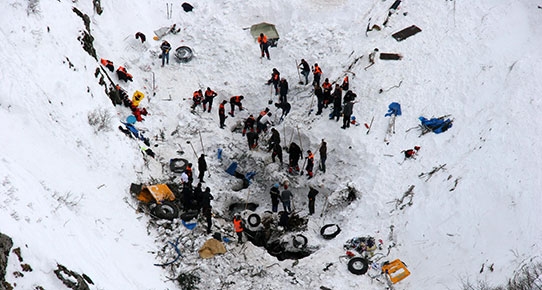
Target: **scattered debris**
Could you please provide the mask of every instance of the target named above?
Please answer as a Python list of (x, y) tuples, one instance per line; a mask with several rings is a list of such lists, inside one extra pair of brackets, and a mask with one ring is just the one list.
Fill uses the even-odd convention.
[[(415, 186), (413, 185), (412, 184), (409, 188), (403, 195), (400, 199), (395, 199), (395, 209), (403, 210), (407, 205), (410, 206), (412, 206), (413, 202), (413, 198), (414, 194), (413, 190)], [(405, 203), (405, 199), (408, 198), (408, 202)]]
[(437, 167), (433, 167), (433, 169), (429, 172), (425, 173), (421, 173), (417, 176), (421, 178), (427, 177), (425, 181), (427, 182), (432, 176), (435, 173), (442, 169), (445, 169), (446, 164), (442, 164), (444, 165), (440, 165)]
[[(454, 191), (456, 188), (460, 179), (462, 178), (459, 177), (454, 180), (454, 184), (452, 188), (448, 190), (450, 191)], [(451, 175), (450, 175), (448, 179), (452, 178), (451, 177)]]
[(382, 92), (386, 92), (394, 88), (399, 88), (401, 85), (403, 81), (402, 79), (397, 85), (392, 86), (387, 89), (381, 89), (379, 90), (379, 94), (384, 93)]

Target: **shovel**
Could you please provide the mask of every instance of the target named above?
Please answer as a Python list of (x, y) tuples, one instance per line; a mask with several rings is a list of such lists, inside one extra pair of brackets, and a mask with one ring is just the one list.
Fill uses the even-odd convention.
[(189, 140), (185, 142), (189, 144), (190, 144), (191, 148), (192, 148), (196, 158), (198, 158), (198, 156), (193, 146)]

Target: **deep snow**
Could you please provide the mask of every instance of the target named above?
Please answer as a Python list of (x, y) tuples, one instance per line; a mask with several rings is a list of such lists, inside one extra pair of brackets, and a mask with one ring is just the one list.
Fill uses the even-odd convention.
[[(541, 184), (540, 129), (541, 58), (542, 12), (533, 1), (404, 1), (383, 30), (366, 32), (367, 23), (382, 24), (393, 1), (250, 1), (201, 1), (192, 13), (185, 13), (175, 2), (171, 19), (166, 18), (166, 1), (103, 1), (104, 14), (93, 13), (91, 1), (12, 1), (1, 4), (1, 57), (0, 94), (2, 150), (0, 204), (0, 232), (10, 235), (33, 271), (18, 279), (12, 274), (21, 268), (14, 253), (10, 255), (6, 280), (21, 289), (65, 289), (53, 273), (57, 262), (92, 278), (95, 283), (90, 289), (177, 289), (170, 271), (152, 265), (165, 262), (153, 253), (164, 251), (167, 239), (158, 235), (168, 231), (149, 222), (149, 217), (134, 211), (135, 201), (128, 192), (129, 184), (163, 178), (168, 171), (162, 167), (181, 150), (196, 164), (190, 143), (201, 154), (200, 131), (212, 176), (206, 180), (215, 197), (213, 205), (216, 216), (225, 216), (229, 202), (236, 200), (258, 202), (260, 212), (270, 209), (269, 185), (288, 176), (264, 151), (247, 152), (246, 140), (238, 133), (219, 129), (216, 109), (220, 100), (243, 93), (247, 110), (225, 120), (228, 127), (266, 107), (270, 88), (264, 84), (275, 66), (289, 82), (292, 112), (278, 128), (283, 140), (301, 140), (302, 147), (315, 150), (323, 137), (328, 143), (327, 174), (318, 173), (310, 184), (323, 187), (317, 199), (316, 215), (311, 217), (305, 234), (317, 252), (299, 261), (278, 261), (258, 247), (227, 244), (228, 253), (210, 260), (197, 259), (197, 250), (208, 237), (199, 225), (193, 233), (178, 227), (178, 234), (193, 240), (193, 248), (182, 249), (184, 256), (176, 270), (194, 270), (204, 278), (199, 288), (254, 289), (349, 289), (360, 288), (383, 289), (383, 285), (366, 276), (353, 276), (339, 259), (344, 242), (354, 236), (372, 235), (386, 244), (396, 243), (387, 258), (404, 260), (412, 274), (396, 285), (394, 289), (459, 289), (463, 281), (487, 280), (492, 286), (502, 284), (525, 263), (540, 257), (542, 236), (540, 232)], [(147, 95), (141, 105), (151, 112), (139, 126), (151, 140), (158, 159), (143, 160), (138, 143), (115, 129), (130, 113), (126, 107), (113, 107), (93, 74), (100, 63), (83, 51), (77, 39), (85, 24), (72, 10), (72, 6), (89, 15), (97, 55), (125, 66), (134, 76), (134, 82), (121, 85), (131, 94), (138, 89)], [(375, 118), (369, 135), (363, 125), (342, 130), (337, 122), (307, 112), (312, 103), (309, 87), (299, 86), (295, 62), (304, 57), (311, 65), (317, 62), (331, 82), (342, 78), (351, 62), (363, 55), (350, 72), (351, 89), (359, 96), (353, 113), (362, 124)], [(182, 29), (179, 34), (165, 36), (172, 46), (189, 45), (196, 55), (190, 63), (178, 64), (171, 55), (170, 64), (162, 69), (157, 55), (161, 41), (152, 40), (153, 30), (175, 23)], [(277, 48), (270, 48), (271, 60), (260, 60), (258, 46), (245, 28), (262, 21), (275, 23), (281, 37)], [(223, 171), (229, 161), (251, 156), (257, 172), (256, 182), (245, 191), (231, 192), (234, 179)], [(212, 113), (189, 114), (193, 90), (210, 87), (218, 93)], [(418, 116), (435, 117), (449, 114), (455, 125), (445, 133), (418, 135)], [(104, 108), (112, 114), (111, 130), (96, 132), (88, 123), (88, 113)], [(383, 142), (389, 118), (384, 116), (391, 101), (401, 103), (402, 112), (388, 146)], [(293, 178), (294, 206), (306, 216), (307, 177)], [(382, 52), (402, 53), (401, 61), (377, 60), (375, 65), (365, 70), (369, 53), (376, 47)], [(338, 222), (343, 231), (330, 242), (318, 236), (321, 225)], [(415, 23), (423, 31), (399, 43), (390, 35)], [(349, 206), (340, 200), (347, 184), (361, 191), (358, 199)], [(413, 184), (412, 206), (396, 209), (396, 203)], [(422, 146), (417, 159), (403, 161), (401, 150)], [(419, 175), (445, 163), (445, 167), (428, 179)], [(148, 36), (144, 45), (132, 36), (139, 30)], [(213, 222), (231, 231), (230, 221), (217, 219)], [(224, 149), (225, 162), (218, 162), (215, 154), (218, 148)], [(331, 207), (320, 217), (326, 193)], [(152, 94), (152, 73), (156, 79), (156, 96)], [(494, 271), (480, 269), (494, 263)]]

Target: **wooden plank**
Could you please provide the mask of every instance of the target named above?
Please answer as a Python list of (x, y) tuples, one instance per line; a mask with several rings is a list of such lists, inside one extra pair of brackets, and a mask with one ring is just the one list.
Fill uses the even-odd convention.
[(406, 28), (400, 31), (393, 34), (392, 33), (392, 37), (396, 39), (397, 41), (401, 41), (407, 38), (420, 32), (421, 32), (421, 29), (418, 27), (414, 25), (411, 26)]
[(402, 59), (402, 56), (400, 54), (394, 53), (380, 53), (380, 54), (379, 58), (383, 60), (398, 60)]

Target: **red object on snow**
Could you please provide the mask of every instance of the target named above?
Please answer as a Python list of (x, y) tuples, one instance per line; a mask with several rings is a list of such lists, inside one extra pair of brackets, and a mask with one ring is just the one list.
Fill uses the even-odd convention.
[(368, 124), (366, 123), (364, 123), (365, 126), (368, 130), (370, 128)]

